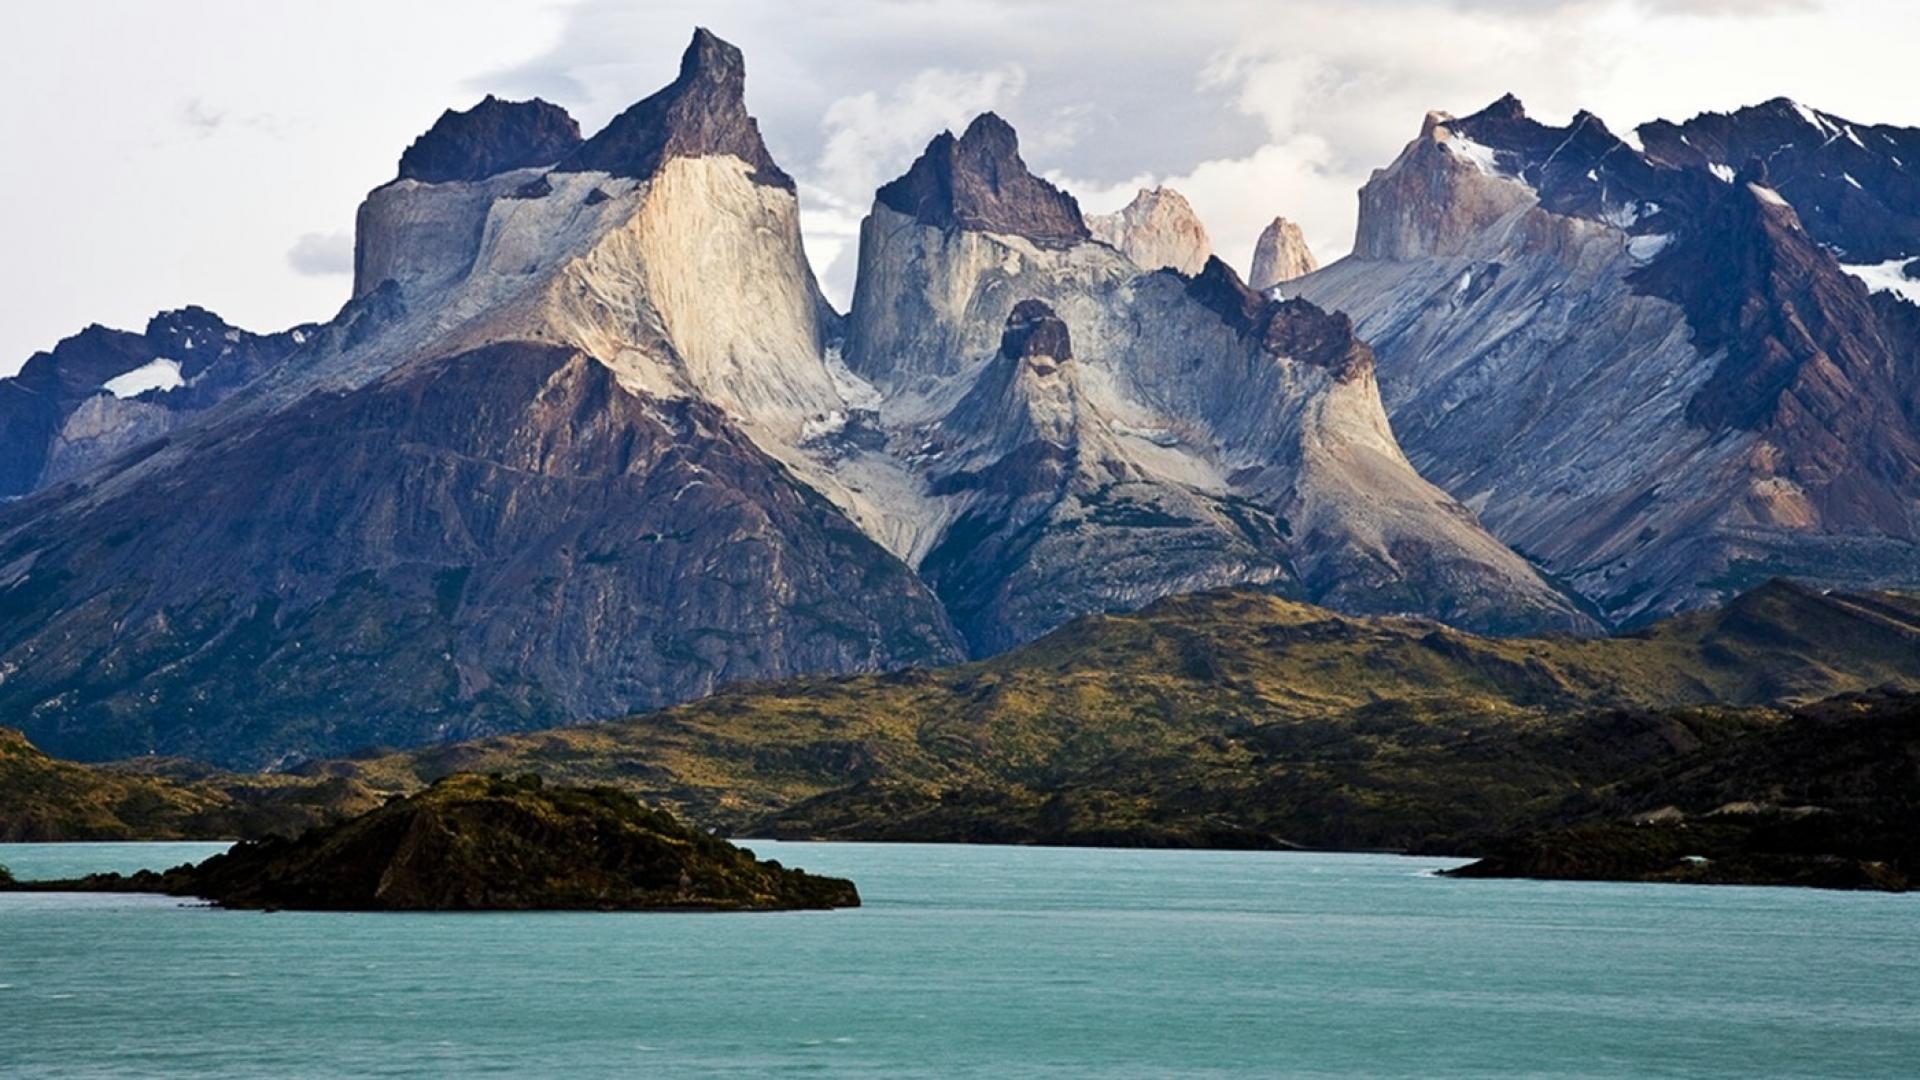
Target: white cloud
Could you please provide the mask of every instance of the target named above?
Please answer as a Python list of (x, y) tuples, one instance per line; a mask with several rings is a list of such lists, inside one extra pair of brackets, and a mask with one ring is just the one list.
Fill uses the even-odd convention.
[(308, 276), (350, 275), (354, 268), (354, 237), (345, 230), (325, 233), (306, 233), (301, 235), (287, 253), (288, 262), (297, 273)]

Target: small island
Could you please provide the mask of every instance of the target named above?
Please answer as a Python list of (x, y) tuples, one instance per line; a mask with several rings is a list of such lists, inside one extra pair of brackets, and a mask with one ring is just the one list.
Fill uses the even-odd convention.
[(1780, 886), (1906, 892), (1914, 888), (1913, 860), (1884, 828), (1815, 809), (1792, 812), (1738, 808), (1687, 821), (1676, 811), (1660, 821), (1596, 822), (1525, 834), (1500, 841), (1478, 861), (1440, 873), (1450, 877)]
[(0, 890), (157, 893), (202, 899), (227, 908), (348, 911), (639, 910), (767, 911), (855, 907), (861, 902), (852, 882), (788, 868), (688, 826), (614, 788), (546, 785), (536, 775), (516, 778), (455, 774), (345, 822), (311, 829), (293, 841), (276, 837), (244, 843), (195, 865), (129, 875), (105, 874), (64, 881), (16, 881), (0, 876)]

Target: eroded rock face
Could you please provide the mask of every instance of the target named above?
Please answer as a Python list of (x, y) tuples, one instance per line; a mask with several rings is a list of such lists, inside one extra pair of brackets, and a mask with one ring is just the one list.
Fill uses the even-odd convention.
[(557, 163), (582, 143), (578, 124), (560, 107), (538, 99), (522, 102), (503, 101), (490, 95), (465, 112), (446, 111), (427, 132), (410, 145), (400, 160), (399, 179), (431, 183), (481, 180), (502, 172)]
[(1200, 272), (1213, 250), (1206, 230), (1186, 199), (1172, 188), (1141, 189), (1128, 206), (1112, 214), (1095, 216), (1086, 220), (1093, 238), (1116, 248), (1144, 270), (1168, 268), (1192, 275)]
[(1075, 199), (1030, 173), (1019, 155), (1017, 137), (1010, 125), (990, 111), (977, 117), (957, 140), (947, 131), (934, 139), (905, 175), (879, 189), (876, 198), (882, 206), (936, 228), (1015, 235), (1041, 245), (1070, 245), (1090, 238)]
[(0, 662), (19, 675), (0, 684), (0, 705), (42, 746), (59, 755), (97, 760), (160, 751), (255, 767), (373, 744), (399, 745), (546, 726), (690, 699), (731, 681), (955, 658), (944, 614), (908, 569), (768, 458), (710, 403), (627, 393), (608, 368), (569, 348), (506, 343), (422, 365), (343, 396), (317, 396), (100, 506), (11, 526), (0, 549), (8, 566), (30, 565), (9, 583), (10, 613), (0, 620)]
[(1257, 292), (1263, 292), (1319, 269), (1317, 260), (1311, 251), (1299, 226), (1283, 217), (1276, 217), (1262, 232), (1257, 240), (1248, 284)]
[(1848, 588), (1920, 582), (1920, 554), (1911, 541), (1920, 474), (1913, 456), (1907, 307), (1889, 286), (1871, 298), (1806, 227), (1787, 198), (1758, 175), (1740, 176), (1716, 162), (1677, 165), (1631, 148), (1585, 112), (1560, 129), (1532, 122), (1514, 100), (1461, 120), (1431, 116), (1418, 139), (1364, 193), (1357, 254), (1294, 284), (1298, 294), (1354, 314), (1361, 335), (1374, 344), (1394, 428), (1421, 471), (1479, 511), (1496, 532), (1628, 622), (1716, 601), (1775, 572)]

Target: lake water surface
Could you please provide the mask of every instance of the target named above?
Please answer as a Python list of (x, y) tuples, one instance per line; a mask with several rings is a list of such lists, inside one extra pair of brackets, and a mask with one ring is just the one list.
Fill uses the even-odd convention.
[[(867, 906), (835, 913), (374, 915), (224, 912), (146, 896), (0, 895), (0, 1076), (672, 1076), (791, 1074), (883, 1076), (1722, 1077), (1920, 1076), (1920, 898), (1795, 890), (1447, 880), (1429, 874), (1450, 861), (1382, 856), (753, 842), (746, 846), (795, 866), (856, 879)], [(22, 878), (177, 865), (220, 845), (0, 845), (0, 861)]]

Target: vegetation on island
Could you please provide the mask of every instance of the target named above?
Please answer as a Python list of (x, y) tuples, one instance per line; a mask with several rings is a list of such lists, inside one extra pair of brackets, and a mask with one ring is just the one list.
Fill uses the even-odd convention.
[(615, 789), (548, 786), (534, 775), (515, 779), (458, 774), (340, 824), (313, 828), (296, 839), (249, 840), (203, 862), (166, 871), (99, 875), (71, 881), (12, 883), (12, 889), (148, 892), (199, 898), (232, 908), (392, 911), (556, 910), (766, 910), (850, 907), (860, 903), (853, 883), (784, 867), (694, 828)]

